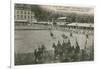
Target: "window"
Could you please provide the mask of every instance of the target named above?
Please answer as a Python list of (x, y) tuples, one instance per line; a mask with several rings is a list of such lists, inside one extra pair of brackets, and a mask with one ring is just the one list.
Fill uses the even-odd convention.
[(26, 15), (24, 17), (26, 20)]
[(21, 11), (21, 14), (23, 14), (23, 11)]
[(17, 9), (17, 14), (19, 14), (19, 11)]
[(24, 13), (26, 16), (26, 11)]
[(23, 19), (23, 15), (21, 15), (21, 19)]
[(28, 20), (30, 17), (31, 16), (28, 16)]
[(17, 15), (17, 19), (21, 18), (19, 16), (19, 15)]
[(28, 12), (28, 16), (30, 13), (31, 12)]

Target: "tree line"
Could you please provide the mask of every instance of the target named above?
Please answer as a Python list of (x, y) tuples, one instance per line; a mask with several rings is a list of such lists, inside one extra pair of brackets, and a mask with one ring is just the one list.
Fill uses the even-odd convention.
[(94, 16), (93, 15), (85, 14), (69, 13), (60, 13), (54, 12), (46, 11), (43, 9), (38, 6), (40, 5), (32, 5), (31, 8), (32, 10), (35, 14), (35, 18), (39, 21), (46, 21), (50, 20), (51, 22), (52, 19), (56, 19), (55, 20), (60, 17), (65, 16), (63, 17), (67, 17), (66, 20), (68, 22), (73, 22), (86, 23), (94, 23)]

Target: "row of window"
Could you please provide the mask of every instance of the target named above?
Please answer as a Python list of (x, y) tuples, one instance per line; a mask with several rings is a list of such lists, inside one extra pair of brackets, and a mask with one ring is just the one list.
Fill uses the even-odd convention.
[(17, 15), (16, 14), (15, 19), (31, 19), (35, 17), (33, 16), (31, 16), (27, 15), (29, 16), (23, 15)]
[(31, 11), (27, 11), (21, 10), (16, 10), (16, 13), (14, 14), (26, 14), (24, 15), (29, 14), (27, 15), (31, 14)]

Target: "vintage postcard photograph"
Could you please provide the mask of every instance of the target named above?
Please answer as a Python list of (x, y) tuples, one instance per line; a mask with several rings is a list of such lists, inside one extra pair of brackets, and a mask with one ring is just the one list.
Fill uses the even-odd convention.
[(62, 63), (77, 62), (90, 61), (94, 61), (94, 7), (73, 6), (69, 6), (49, 5), (45, 5), (27, 4), (15, 3), (14, 6), (14, 46), (14, 65), (32, 65), (39, 64), (58, 63)]

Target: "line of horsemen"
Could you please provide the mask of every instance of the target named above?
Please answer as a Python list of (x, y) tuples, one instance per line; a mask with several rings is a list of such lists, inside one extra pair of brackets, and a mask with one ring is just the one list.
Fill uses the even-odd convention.
[[(54, 50), (52, 51), (54, 51), (53, 55), (52, 59), (53, 57), (52, 61), (55, 62), (63, 62), (74, 61), (78, 60), (79, 56), (78, 58), (80, 51), (80, 47), (76, 39), (76, 47), (72, 46), (71, 45), (70, 41), (68, 37), (64, 35), (61, 36), (69, 41), (65, 42), (64, 40), (62, 43), (59, 41), (58, 40), (57, 46), (54, 42), (52, 46), (52, 47)], [(45, 59), (47, 52), (47, 50), (45, 46), (44, 45), (40, 45), (42, 46), (40, 47), (36, 49), (35, 49), (34, 53), (35, 59), (33, 60), (37, 63), (41, 63), (45, 62), (46, 59)], [(70, 36), (72, 36), (72, 33), (70, 33)], [(53, 34), (52, 35), (53, 37)]]

